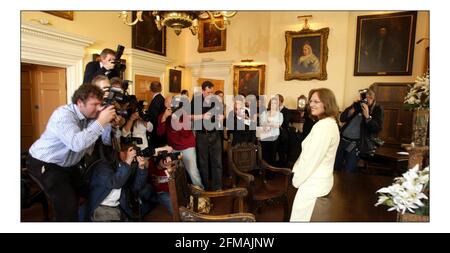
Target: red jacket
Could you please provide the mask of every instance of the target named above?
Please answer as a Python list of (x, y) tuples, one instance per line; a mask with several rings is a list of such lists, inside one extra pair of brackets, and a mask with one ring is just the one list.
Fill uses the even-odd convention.
[(164, 123), (162, 123), (162, 118), (163, 114), (159, 114), (158, 121), (157, 133), (160, 137), (166, 135), (168, 144), (175, 150), (183, 150), (188, 148), (195, 147), (196, 143), (195, 142), (195, 138), (192, 130), (187, 130), (181, 127), (183, 123), (185, 125), (187, 124), (182, 122), (177, 122), (177, 127), (182, 129), (177, 131), (172, 128), (171, 121), (171, 117), (168, 117)]

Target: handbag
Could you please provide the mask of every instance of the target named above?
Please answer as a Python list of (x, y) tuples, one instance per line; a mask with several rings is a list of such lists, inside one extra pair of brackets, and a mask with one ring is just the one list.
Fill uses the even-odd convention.
[(364, 138), (360, 141), (358, 149), (358, 156), (363, 159), (373, 157), (377, 149), (383, 145), (384, 141), (376, 137), (370, 137), (368, 138)]

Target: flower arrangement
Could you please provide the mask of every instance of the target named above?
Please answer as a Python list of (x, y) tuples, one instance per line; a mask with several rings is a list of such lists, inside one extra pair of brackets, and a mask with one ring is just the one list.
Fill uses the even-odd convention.
[(408, 107), (412, 109), (417, 108), (419, 109), (424, 108), (429, 108), (429, 99), (430, 93), (429, 78), (429, 74), (428, 72), (420, 76), (418, 76), (415, 83), (411, 88), (406, 96), (404, 100), (404, 104)]
[[(382, 205), (386, 205), (390, 207), (387, 211), (391, 211), (395, 210), (403, 214), (407, 211), (410, 213), (422, 214), (423, 215), (428, 215), (428, 198), (426, 194), (428, 194), (429, 176), (429, 167), (424, 168), (423, 170), (419, 170), (419, 166), (417, 165), (406, 172), (400, 177), (395, 178), (394, 182), (391, 186), (382, 188), (376, 192), (380, 195), (375, 206)], [(419, 213), (419, 208), (421, 209), (421, 213)]]

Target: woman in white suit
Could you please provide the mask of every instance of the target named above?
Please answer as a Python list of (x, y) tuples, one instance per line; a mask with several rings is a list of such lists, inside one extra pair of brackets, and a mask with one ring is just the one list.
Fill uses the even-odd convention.
[(332, 91), (325, 88), (321, 88), (310, 91), (309, 104), (312, 116), (319, 120), (314, 126), (309, 134), (302, 143), (302, 153), (294, 165), (293, 170), (294, 175), (292, 182), (294, 187), (298, 188), (293, 205), (290, 221), (310, 221), (317, 197), (325, 196), (331, 191), (333, 184), (333, 168), (336, 154), (340, 138), (339, 130), (337, 124), (338, 108), (335, 97)]

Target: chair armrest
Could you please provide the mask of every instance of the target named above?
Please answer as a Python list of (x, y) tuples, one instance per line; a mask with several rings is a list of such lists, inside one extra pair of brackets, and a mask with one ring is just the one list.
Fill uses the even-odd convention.
[(244, 179), (246, 182), (248, 184), (255, 181), (255, 177), (252, 175), (248, 173), (244, 173), (244, 172), (238, 170), (233, 163), (231, 164), (233, 172), (238, 176)]
[(230, 189), (219, 191), (215, 191), (213, 192), (209, 191), (205, 191), (197, 187), (191, 185), (191, 191), (194, 196), (199, 197), (211, 197), (209, 198), (222, 197), (228, 196), (237, 197), (243, 197), (247, 196), (248, 192), (246, 188), (238, 187)]
[(269, 165), (266, 161), (262, 160), (261, 159), (262, 164), (261, 164), (263, 168), (267, 169), (274, 172), (280, 173), (284, 175), (289, 176), (293, 173), (292, 172), (289, 168), (284, 168), (276, 167)]
[(249, 213), (237, 213), (222, 215), (207, 215), (196, 213), (184, 207), (180, 207), (179, 210), (181, 221), (196, 221), (219, 222), (229, 221), (240, 222), (252, 222), (256, 221), (255, 217), (253, 214)]

